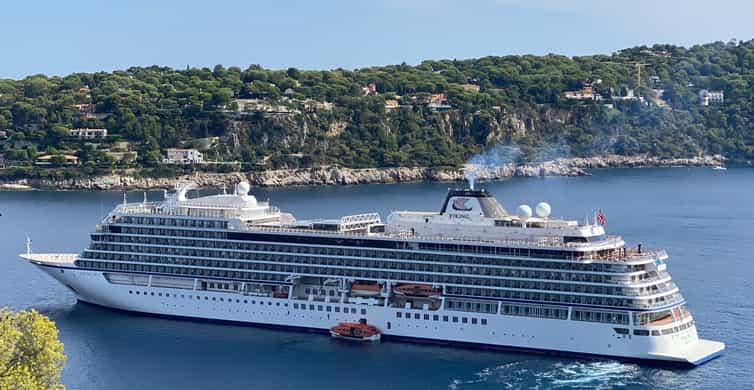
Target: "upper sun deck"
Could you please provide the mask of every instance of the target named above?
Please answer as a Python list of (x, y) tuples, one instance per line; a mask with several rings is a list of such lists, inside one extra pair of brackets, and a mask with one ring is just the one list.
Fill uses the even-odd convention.
[(249, 187), (247, 182), (239, 184), (233, 194), (221, 194), (205, 196), (190, 199), (186, 196), (188, 191), (196, 187), (190, 183), (177, 189), (176, 194), (169, 194), (165, 191), (165, 199), (160, 202), (127, 203), (125, 199), (123, 204), (119, 205), (108, 215), (108, 219), (113, 216), (129, 214), (140, 214), (178, 216), (205, 218), (238, 219), (245, 221), (251, 221), (266, 222), (279, 219), (281, 214), (279, 209), (270, 205), (269, 202), (259, 201), (253, 196), (248, 195)]
[(179, 216), (206, 218), (237, 219), (250, 219), (261, 216), (275, 216), (280, 214), (280, 210), (276, 207), (267, 205), (267, 202), (259, 202), (257, 207), (248, 208), (229, 205), (218, 204), (218, 202), (193, 202), (190, 204), (183, 204), (174, 207), (166, 206), (165, 202), (147, 202), (143, 203), (126, 203), (118, 205), (109, 215), (129, 215), (133, 214), (152, 215)]

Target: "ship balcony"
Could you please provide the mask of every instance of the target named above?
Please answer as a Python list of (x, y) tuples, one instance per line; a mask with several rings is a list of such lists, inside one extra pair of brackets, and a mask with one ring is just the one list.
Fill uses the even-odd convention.
[(666, 250), (641, 250), (634, 248), (621, 247), (611, 250), (594, 253), (584, 257), (583, 260), (609, 261), (622, 262), (642, 262), (650, 260), (665, 259), (668, 257)]
[(645, 277), (647, 273), (638, 276), (636, 275), (623, 275), (610, 277), (605, 281), (608, 283), (620, 284), (629, 286), (644, 285), (649, 285), (653, 284), (667, 281), (671, 280), (670, 274), (666, 271), (661, 271), (651, 276)]
[(644, 302), (640, 300), (644, 297), (634, 297), (635, 300), (630, 303), (629, 307), (639, 309), (656, 309), (677, 304), (685, 302), (683, 297), (680, 293), (676, 292), (672, 294), (664, 297), (665, 299), (661, 301), (655, 302)]
[[(635, 323), (634, 325), (637, 327), (652, 328), (663, 327), (668, 325), (687, 322), (687, 320), (692, 320), (693, 318), (689, 310), (683, 305), (664, 311), (665, 315), (658, 318), (655, 318), (645, 323)], [(693, 324), (693, 321), (689, 322)]]
[(641, 297), (650, 296), (677, 291), (679, 290), (676, 284), (672, 282), (667, 282), (662, 284), (655, 289), (649, 289), (645, 287), (639, 288), (632, 288), (625, 290), (625, 295), (632, 297)]

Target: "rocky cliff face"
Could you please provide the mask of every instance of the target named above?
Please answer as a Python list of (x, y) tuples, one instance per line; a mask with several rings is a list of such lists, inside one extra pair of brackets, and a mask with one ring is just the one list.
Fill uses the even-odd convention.
[[(195, 175), (170, 178), (148, 178), (116, 174), (89, 178), (60, 180), (25, 179), (14, 182), (0, 183), (0, 189), (105, 190), (144, 189), (154, 189), (171, 188), (180, 182), (191, 180), (204, 187), (230, 186), (243, 180), (249, 181), (253, 186), (268, 187), (277, 187), (299, 185), (343, 185), (429, 181), (465, 181), (463, 169), (439, 169), (423, 167), (414, 167), (353, 169), (334, 166), (302, 169), (269, 170), (262, 172), (217, 174), (219, 173), (200, 173)], [(486, 167), (480, 170), (477, 176), (477, 180), (498, 180), (518, 176), (528, 177), (539, 176), (575, 176), (588, 175), (587, 169), (600, 168), (638, 167), (711, 166), (723, 164), (722, 156), (705, 156), (693, 158), (673, 159), (662, 159), (644, 156), (622, 156), (610, 155), (586, 158), (561, 158), (549, 161), (519, 165), (509, 164), (497, 167)]]

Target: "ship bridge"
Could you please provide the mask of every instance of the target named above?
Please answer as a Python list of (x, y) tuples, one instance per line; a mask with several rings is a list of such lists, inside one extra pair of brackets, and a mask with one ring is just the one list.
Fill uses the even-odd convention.
[(242, 182), (236, 185), (234, 192), (230, 194), (225, 193), (194, 198), (188, 198), (188, 191), (197, 188), (193, 181), (176, 187), (176, 193), (170, 194), (166, 191), (164, 195), (164, 200), (159, 202), (146, 202), (146, 196), (144, 202), (134, 203), (127, 203), (124, 197), (124, 202), (113, 210), (104, 222), (109, 222), (121, 215), (130, 214), (150, 214), (223, 219), (236, 219), (248, 224), (278, 223), (282, 220), (289, 221), (294, 218), (288, 214), (281, 213), (277, 207), (272, 206), (266, 201), (258, 201), (253, 195), (249, 195), (250, 185), (246, 182)]

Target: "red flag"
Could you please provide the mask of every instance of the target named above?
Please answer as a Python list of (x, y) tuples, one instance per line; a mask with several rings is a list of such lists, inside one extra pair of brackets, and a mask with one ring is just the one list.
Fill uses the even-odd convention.
[(601, 225), (605, 225), (607, 221), (606, 217), (602, 210), (599, 210), (597, 217), (597, 222)]

